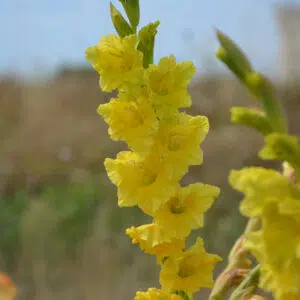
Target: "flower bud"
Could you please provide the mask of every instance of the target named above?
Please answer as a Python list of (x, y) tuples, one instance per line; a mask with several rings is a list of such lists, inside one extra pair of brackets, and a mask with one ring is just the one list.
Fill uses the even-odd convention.
[(264, 135), (268, 135), (272, 132), (272, 128), (268, 120), (263, 112), (257, 109), (252, 109), (244, 107), (232, 107), (231, 110), (231, 121), (232, 123), (242, 125), (253, 128), (260, 132)]
[[(247, 73), (252, 72), (252, 67), (249, 61), (246, 56), (243, 52), (228, 36), (221, 32), (222, 31), (217, 30), (217, 37), (221, 45), (221, 49), (217, 53), (217, 57), (218, 57), (234, 72), (236, 76), (242, 80), (246, 77)], [(224, 53), (226, 56), (226, 60), (222, 59), (222, 56), (224, 59)], [(221, 54), (221, 59), (220, 57)]]
[(266, 146), (259, 152), (259, 156), (264, 159), (275, 159), (289, 162), (291, 166), (296, 169), (300, 169), (300, 142), (298, 137), (294, 136), (287, 135), (286, 134), (275, 133), (268, 135), (265, 139)]
[(144, 53), (144, 58), (143, 63), (145, 68), (146, 68), (151, 64), (153, 63), (153, 59), (154, 45), (155, 37), (157, 33), (157, 27), (159, 26), (160, 22), (158, 21), (154, 23), (150, 23), (142, 28), (139, 32), (139, 41), (138, 50), (139, 50)]

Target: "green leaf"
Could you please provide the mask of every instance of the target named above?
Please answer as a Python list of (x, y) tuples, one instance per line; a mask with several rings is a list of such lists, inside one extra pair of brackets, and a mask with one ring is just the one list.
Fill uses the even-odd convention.
[(132, 28), (135, 34), (138, 24), (139, 26), (140, 13), (139, 0), (119, 0), (123, 6), (129, 20)]
[(121, 14), (111, 2), (110, 5), (110, 12), (112, 21), (115, 28), (119, 36), (122, 38), (126, 36), (130, 35), (134, 33), (132, 29), (128, 23)]

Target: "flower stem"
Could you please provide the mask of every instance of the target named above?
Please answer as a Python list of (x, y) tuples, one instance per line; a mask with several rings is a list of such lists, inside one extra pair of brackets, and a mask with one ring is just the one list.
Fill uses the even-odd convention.
[(240, 284), (235, 291), (234, 291), (229, 299), (230, 300), (237, 300), (241, 299), (241, 296), (250, 295), (254, 293), (257, 287), (259, 279), (260, 271), (260, 265), (257, 265), (256, 267), (252, 269), (252, 270), (248, 275)]
[(218, 277), (212, 290), (210, 295), (209, 300), (220, 300), (224, 299), (226, 293), (232, 288), (239, 285), (243, 280), (249, 276), (249, 268), (251, 264), (247, 258), (248, 254), (248, 250), (244, 248), (243, 244), (244, 242), (244, 235), (249, 232), (256, 230), (259, 225), (259, 219), (255, 218), (251, 218), (248, 222), (245, 229), (243, 234), (239, 237), (232, 248), (228, 257), (228, 265), (224, 270)]

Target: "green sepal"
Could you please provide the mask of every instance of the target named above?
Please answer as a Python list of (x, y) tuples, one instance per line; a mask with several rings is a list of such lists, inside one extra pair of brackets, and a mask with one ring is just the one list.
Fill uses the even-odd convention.
[(174, 291), (170, 293), (173, 294), (181, 296), (183, 300), (190, 300), (189, 296), (188, 295), (185, 291), (181, 290), (177, 291)]
[(273, 133), (265, 137), (265, 145), (263, 149), (259, 152), (259, 156), (263, 159), (275, 159), (279, 160), (286, 161), (293, 167), (298, 175), (300, 170), (300, 141), (298, 137), (285, 134)]
[(239, 78), (243, 81), (247, 74), (248, 73), (253, 71), (251, 64), (248, 59), (244, 53), (228, 36), (221, 32), (222, 31), (216, 30), (217, 37), (222, 47), (216, 53), (217, 57), (227, 65), (235, 74)]
[(250, 298), (254, 293), (257, 288), (260, 276), (260, 265), (258, 265), (252, 269), (248, 275), (239, 285), (233, 292), (230, 297), (229, 300), (233, 300), (250, 299)]
[(125, 11), (130, 22), (132, 28), (135, 34), (137, 28), (139, 24), (140, 17), (140, 13), (139, 0), (119, 0), (121, 3)]
[(110, 4), (110, 13), (112, 22), (119, 36), (122, 38), (126, 36), (130, 35), (134, 33), (132, 29), (128, 23), (121, 14), (111, 2)]
[(235, 124), (243, 125), (255, 129), (264, 135), (267, 135), (273, 132), (272, 127), (268, 120), (263, 112), (257, 109), (252, 109), (244, 107), (232, 107), (231, 110), (231, 122)]
[(234, 292), (230, 298), (229, 300), (235, 300), (250, 299), (251, 296), (254, 292), (256, 287), (251, 286), (249, 287), (235, 291)]
[(139, 40), (138, 49), (139, 50), (144, 54), (143, 58), (143, 62), (144, 68), (148, 68), (149, 64), (153, 64), (154, 48), (155, 37), (157, 33), (157, 28), (161, 22), (157, 21), (154, 23), (150, 23), (142, 28), (139, 32), (138, 36)]

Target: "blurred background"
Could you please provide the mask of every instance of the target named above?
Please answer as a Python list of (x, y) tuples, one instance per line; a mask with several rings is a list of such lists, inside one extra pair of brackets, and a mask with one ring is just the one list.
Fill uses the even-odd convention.
[[(0, 66), (0, 268), (14, 279), (19, 289), (18, 300), (132, 299), (135, 292), (158, 284), (158, 270), (154, 257), (143, 254), (124, 234), (125, 228), (148, 221), (136, 208), (121, 209), (117, 207), (116, 190), (108, 180), (103, 165), (104, 157), (114, 157), (125, 145), (109, 141), (106, 125), (96, 113), (97, 105), (109, 101), (110, 95), (102, 93), (98, 85), (98, 76), (83, 59), (86, 47), (96, 44), (102, 35), (114, 32), (109, 15), (109, 1), (103, 0), (48, 1), (28, 0), (16, 0), (1, 3), (0, 30), (2, 36)], [(279, 164), (262, 162), (256, 156), (262, 144), (262, 137), (248, 129), (231, 125), (229, 110), (233, 105), (256, 106), (255, 102), (235, 78), (213, 56), (218, 46), (213, 29), (218, 28), (227, 34), (243, 48), (256, 68), (271, 78), (288, 117), (290, 133), (300, 134), (300, 1), (267, 0), (255, 1), (248, 0), (204, 1), (141, 0), (141, 25), (157, 19), (161, 21), (156, 43), (156, 61), (163, 56), (174, 54), (179, 61), (192, 60), (199, 69), (189, 88), (193, 101), (190, 113), (208, 115), (212, 127), (204, 143), (204, 165), (191, 168), (183, 183), (199, 181), (220, 186), (223, 191), (211, 210), (207, 213), (205, 228), (192, 234), (191, 241), (200, 234), (205, 238), (207, 250), (222, 256), (225, 261), (217, 267), (216, 274), (224, 265), (228, 252), (235, 240), (243, 230), (246, 220), (239, 215), (238, 206), (241, 197), (228, 186), (227, 177), (230, 169), (244, 166), (257, 165), (279, 168)], [(196, 299), (206, 299), (207, 295), (204, 290)], [(113, 1), (119, 9), (120, 3)]]

